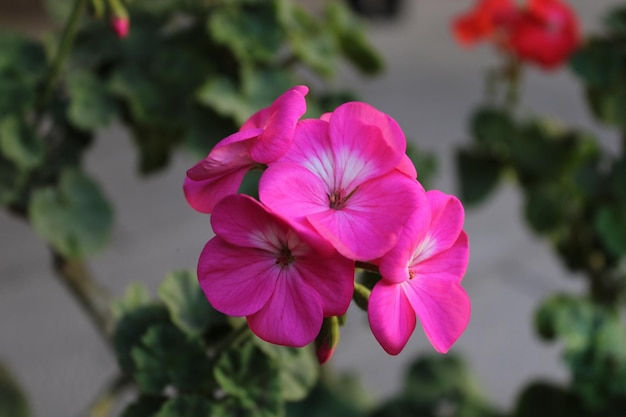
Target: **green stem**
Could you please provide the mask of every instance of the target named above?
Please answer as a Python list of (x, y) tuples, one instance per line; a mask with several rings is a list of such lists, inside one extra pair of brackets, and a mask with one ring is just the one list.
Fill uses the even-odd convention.
[(107, 384), (95, 400), (91, 404), (88, 408), (88, 410), (80, 414), (81, 416), (98, 417), (104, 417), (111, 416), (116, 405), (120, 402), (122, 395), (132, 384), (132, 380), (127, 375), (119, 374)]
[(357, 305), (359, 307), (366, 312), (368, 309), (368, 303), (371, 292), (369, 288), (355, 281), (354, 286), (353, 299)]
[(80, 260), (67, 258), (55, 251), (52, 251), (54, 269), (61, 281), (78, 301), (93, 323), (96, 327), (108, 346), (111, 346), (111, 342), (110, 337), (112, 333), (114, 323), (110, 308), (111, 302), (111, 298), (109, 294), (91, 275), (86, 265)]
[(72, 46), (78, 26), (79, 18), (86, 4), (87, 0), (75, 0), (69, 17), (65, 25), (59, 47), (57, 51), (48, 73), (40, 96), (37, 104), (36, 111), (37, 119), (41, 118), (41, 113), (48, 103), (56, 86)]

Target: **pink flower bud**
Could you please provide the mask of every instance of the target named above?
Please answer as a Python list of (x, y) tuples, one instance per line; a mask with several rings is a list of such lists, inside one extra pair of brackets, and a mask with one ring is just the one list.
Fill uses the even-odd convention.
[(121, 39), (125, 38), (128, 35), (130, 27), (130, 22), (128, 18), (124, 17), (113, 16), (111, 20), (111, 25), (117, 36)]
[(315, 340), (315, 345), (316, 355), (320, 364), (324, 364), (332, 357), (339, 340), (339, 322), (338, 317), (334, 316), (333, 317), (325, 318), (320, 332)]

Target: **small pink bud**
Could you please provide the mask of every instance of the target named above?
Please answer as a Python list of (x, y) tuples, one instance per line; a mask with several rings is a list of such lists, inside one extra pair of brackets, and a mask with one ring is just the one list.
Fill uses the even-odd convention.
[(332, 357), (339, 340), (339, 322), (338, 317), (334, 316), (328, 318), (324, 318), (323, 324), (319, 334), (315, 340), (315, 345), (316, 355), (320, 364), (324, 364)]
[(125, 38), (128, 35), (130, 27), (130, 23), (129, 19), (125, 17), (121, 17), (113, 16), (111, 20), (111, 25), (117, 36), (121, 39)]

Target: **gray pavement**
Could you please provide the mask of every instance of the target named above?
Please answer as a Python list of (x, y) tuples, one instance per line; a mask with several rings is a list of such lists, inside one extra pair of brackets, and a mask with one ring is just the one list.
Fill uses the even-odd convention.
[[(467, 213), (466, 228), (470, 238), (471, 262), (464, 282), (473, 304), (472, 322), (452, 351), (466, 356), (491, 400), (503, 407), (510, 407), (523, 384), (532, 378), (564, 379), (568, 376), (560, 363), (558, 346), (546, 346), (534, 338), (530, 315), (545, 296), (556, 291), (581, 291), (582, 281), (570, 277), (556, 261), (545, 244), (526, 230), (521, 220), (519, 193), (511, 186), (504, 186), (484, 205)], [(53, 277), (45, 248), (28, 226), (1, 212), (0, 225), (0, 360), (8, 362), (27, 390), (36, 416), (74, 416), (115, 372), (115, 362), (77, 306)], [(404, 18), (391, 24), (371, 24), (372, 40), (386, 58), (388, 69), (384, 76), (366, 80), (345, 67), (335, 85), (355, 88), (365, 100), (396, 118), (409, 138), (424, 149), (435, 152), (440, 157), (440, 174), (434, 186), (447, 192), (455, 192), (451, 149), (466, 142), (466, 122), (473, 107), (481, 101), (483, 70), (495, 60), (488, 47), (465, 51), (455, 44), (449, 32), (450, 18), (468, 6), (468, 1), (423, 0), (407, 4)], [(104, 132), (88, 155), (87, 168), (99, 181), (115, 205), (116, 222), (110, 246), (91, 261), (93, 272), (117, 296), (132, 281), (142, 281), (154, 290), (168, 270), (194, 267), (202, 246), (211, 236), (208, 218), (188, 209), (180, 190), (185, 171), (194, 161), (187, 155), (177, 155), (167, 172), (144, 180), (135, 175), (135, 154), (124, 131), (117, 127)], [(389, 357), (377, 344), (367, 327), (366, 315), (356, 310), (351, 312), (331, 366), (363, 375), (365, 387), (377, 398), (384, 398), (398, 388), (403, 371), (417, 353), (433, 351), (420, 329), (398, 357)], [(529, 72), (523, 100), (530, 110), (551, 115), (570, 123), (600, 130), (604, 146), (616, 147), (617, 135), (592, 125), (577, 85), (566, 71), (547, 75), (535, 70)], [(593, 29), (600, 13), (618, 0), (577, 0), (571, 2), (583, 17), (585, 30)]]

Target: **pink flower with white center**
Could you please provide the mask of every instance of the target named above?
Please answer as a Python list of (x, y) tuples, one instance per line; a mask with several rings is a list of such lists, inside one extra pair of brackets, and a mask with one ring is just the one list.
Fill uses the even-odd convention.
[(283, 156), (291, 144), (297, 122), (306, 110), (305, 95), (309, 92), (306, 86), (296, 86), (284, 93), (274, 101), (270, 107), (261, 110), (249, 118), (237, 133), (229, 136), (217, 144), (207, 157), (189, 169), (183, 187), (186, 198), (191, 207), (200, 212), (210, 213), (218, 201), (226, 195), (236, 194), (246, 173), (250, 170), (274, 161)]
[(463, 229), (464, 213), (462, 205), (457, 198), (435, 191), (429, 191), (423, 195), (430, 208), (414, 216), (408, 221), (395, 247), (380, 259), (379, 267), (382, 278), (374, 287), (369, 298), (368, 315), (371, 329), (376, 339), (388, 354), (397, 355), (404, 347), (416, 327), (416, 314), (420, 320), (430, 342), (438, 352), (445, 353), (460, 336), (469, 322), (471, 307), (469, 297), (460, 284), (468, 263), (469, 249), (467, 236)]
[(338, 107), (327, 120), (303, 120), (298, 124), (292, 145), (283, 158), (268, 167), (260, 180), (259, 191), (261, 201), (278, 214), (292, 220), (302, 228), (312, 228), (333, 245), (342, 255), (355, 260), (371, 260), (381, 256), (393, 247), (404, 224), (412, 213), (419, 208), (419, 193), (422, 187), (412, 176), (414, 172), (407, 168), (405, 159), (406, 141), (397, 123), (389, 116), (364, 103), (352, 102)]
[(284, 220), (268, 211), (263, 205), (247, 195), (233, 195), (226, 197), (216, 205), (210, 220), (216, 236), (207, 243), (200, 256), (198, 267), (198, 275), (201, 287), (212, 306), (225, 314), (233, 316), (246, 316), (250, 329), (262, 339), (275, 344), (298, 347), (306, 345), (314, 340), (320, 331), (324, 317), (344, 315), (352, 298), (354, 263), (339, 254), (326, 242), (314, 234), (298, 232)]

